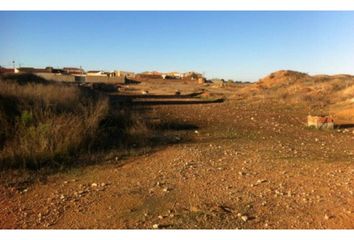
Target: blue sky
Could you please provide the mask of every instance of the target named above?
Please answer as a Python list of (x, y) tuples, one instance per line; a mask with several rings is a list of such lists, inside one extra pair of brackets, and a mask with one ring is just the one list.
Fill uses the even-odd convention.
[(216, 77), (247, 81), (254, 81), (271, 72), (281, 69), (291, 69), (315, 74), (320, 73), (330, 74), (341, 73), (354, 74), (354, 12), (277, 12), (272, 12), (0, 12), (0, 65), (11, 66), (12, 59), (23, 66), (46, 67), (82, 66), (85, 70), (96, 69), (111, 70), (118, 69), (138, 72), (148, 70), (173, 71), (188, 71), (192, 70), (202, 72), (209, 78)]

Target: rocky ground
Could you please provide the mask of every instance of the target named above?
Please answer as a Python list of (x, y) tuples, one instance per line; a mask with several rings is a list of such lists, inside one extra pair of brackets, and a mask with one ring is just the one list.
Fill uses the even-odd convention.
[(37, 178), (30, 182), (22, 181), (20, 185), (16, 179), (21, 179), (23, 173), (12, 173), (10, 181), (7, 173), (3, 173), (0, 188), (0, 228), (150, 228), (155, 229), (172, 228), (263, 229), (303, 228), (310, 229), (332, 228), (349, 229), (354, 228), (354, 128), (343, 128), (330, 131), (323, 131), (308, 129), (304, 125), (308, 111), (307, 107), (302, 105), (284, 105), (267, 99), (255, 101), (238, 99), (234, 100), (228, 99), (222, 103), (149, 106), (145, 114), (151, 118), (173, 122), (175, 127), (163, 133), (174, 141), (154, 148), (146, 154), (119, 159), (102, 164), (73, 169)]

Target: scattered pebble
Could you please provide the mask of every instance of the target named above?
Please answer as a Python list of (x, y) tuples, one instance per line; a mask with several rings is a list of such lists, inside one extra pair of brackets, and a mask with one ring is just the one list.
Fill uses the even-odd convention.
[(258, 179), (256, 183), (257, 184), (264, 183), (268, 181), (265, 179)]
[(242, 214), (241, 219), (245, 222), (247, 222), (249, 218), (247, 217), (249, 216), (243, 215)]
[(169, 188), (163, 188), (163, 192), (168, 192), (172, 189)]
[(192, 206), (191, 208), (190, 206), (190, 211), (193, 212), (198, 212), (199, 210), (200, 209), (194, 206)]
[(232, 213), (233, 211), (230, 207), (224, 206), (220, 205), (222, 206), (219, 206), (222, 210), (228, 213)]

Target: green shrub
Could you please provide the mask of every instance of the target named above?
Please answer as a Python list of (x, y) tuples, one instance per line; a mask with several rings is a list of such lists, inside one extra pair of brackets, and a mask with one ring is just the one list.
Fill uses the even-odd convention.
[(32, 113), (31, 113), (28, 111), (23, 111), (20, 118), (20, 123), (25, 126), (28, 126), (33, 123), (33, 118)]

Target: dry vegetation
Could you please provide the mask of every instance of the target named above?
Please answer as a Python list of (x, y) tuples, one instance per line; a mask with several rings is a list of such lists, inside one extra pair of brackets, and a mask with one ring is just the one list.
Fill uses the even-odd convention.
[(255, 97), (261, 99), (272, 99), (290, 104), (304, 104), (312, 106), (314, 113), (320, 113), (316, 110), (322, 109), (320, 114), (328, 113), (332, 115), (349, 119), (354, 119), (354, 111), (351, 110), (354, 108), (354, 77), (349, 75), (335, 75), (331, 76), (325, 75), (319, 75), (311, 76), (305, 73), (281, 70), (273, 73), (261, 79), (257, 83), (246, 86), (233, 97)]
[(81, 151), (89, 149), (99, 127), (100, 122), (104, 119), (108, 111), (108, 100), (91, 92), (77, 87), (47, 82), (41, 79), (31, 76), (21, 76), (16, 78), (0, 78), (0, 164), (1, 168), (16, 167), (37, 168), (47, 164), (54, 166), (62, 164), (72, 156)]
[[(321, 111), (338, 110), (340, 106), (353, 114), (353, 77), (344, 75), (330, 76), (315, 76), (289, 71), (279, 71), (268, 76), (257, 83), (247, 84), (201, 84), (179, 81), (148, 80), (138, 84), (128, 84), (121, 86), (118, 92), (108, 94), (109, 102), (85, 88), (38, 81), (28, 77), (23, 81), (1, 80), (0, 93), (1, 132), (1, 160), (3, 166), (21, 167), (68, 164), (69, 168), (46, 172), (46, 168), (34, 171), (5, 170), (0, 172), (0, 228), (26, 229), (31, 228), (110, 228), (185, 228), (276, 229), (353, 228), (354, 200), (353, 176), (354, 170), (354, 121), (336, 125), (336, 130), (324, 131), (305, 128), (307, 114), (314, 109)], [(224, 101), (193, 104), (192, 101), (223, 97)], [(193, 93), (201, 93), (190, 98), (183, 97)], [(177, 89), (182, 95), (175, 95)], [(142, 95), (143, 90), (150, 94)]]

